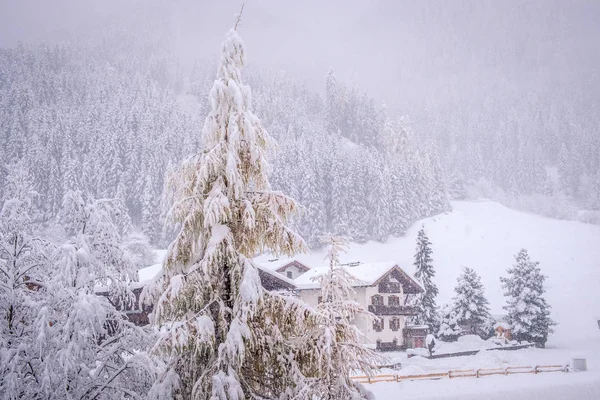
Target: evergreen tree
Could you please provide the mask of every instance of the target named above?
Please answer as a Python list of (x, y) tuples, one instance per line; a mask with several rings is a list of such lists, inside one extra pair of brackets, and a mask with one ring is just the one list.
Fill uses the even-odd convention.
[(325, 106), (327, 121), (327, 126), (329, 133), (335, 134), (339, 133), (341, 129), (342, 113), (341, 88), (337, 81), (333, 70), (331, 68), (326, 76), (325, 95)]
[(491, 318), (489, 311), (489, 303), (485, 296), (483, 286), (480, 278), (472, 268), (464, 267), (461, 275), (459, 276), (455, 290), (456, 295), (453, 299), (453, 310), (458, 326), (463, 330), (471, 334), (477, 334), (483, 337), (489, 333), (487, 327)]
[(516, 261), (515, 265), (507, 270), (509, 278), (500, 277), (504, 293), (507, 298), (507, 305), (503, 307), (507, 312), (507, 321), (511, 327), (511, 332), (515, 340), (534, 342), (540, 347), (544, 347), (549, 334), (553, 332), (552, 327), (557, 324), (550, 318), (550, 307), (543, 296), (545, 292), (544, 286), (545, 276), (540, 273), (539, 262), (531, 261), (527, 250), (523, 249), (515, 256)]
[(417, 295), (414, 301), (419, 314), (414, 319), (415, 324), (420, 325), (424, 324), (429, 326), (431, 332), (437, 332), (439, 329), (439, 318), (435, 298), (438, 294), (438, 289), (432, 279), (435, 275), (435, 271), (432, 262), (431, 254), (432, 254), (431, 244), (423, 228), (418, 233), (414, 265), (415, 267), (415, 278), (421, 282), (425, 290), (424, 293)]
[(144, 193), (142, 205), (142, 231), (152, 243), (157, 243), (160, 237), (158, 225), (159, 218), (158, 201), (159, 200), (154, 187), (151, 175), (147, 175), (145, 180), (144, 189)]
[[(209, 99), (211, 110), (205, 121), (202, 136), (204, 149), (200, 155), (190, 158), (172, 178), (172, 199), (171, 218), (182, 227), (169, 249), (157, 286), (160, 296), (155, 307), (155, 320), (162, 333), (156, 345), (157, 352), (165, 358), (168, 369), (156, 380), (150, 398), (238, 399), (293, 396), (310, 389), (303, 376), (309, 369), (299, 364), (312, 360), (298, 353), (298, 346), (315, 347), (312, 343), (290, 343), (307, 326), (303, 325), (309, 311), (305, 307), (290, 299), (264, 292), (256, 269), (250, 261), (258, 252), (267, 251), (290, 256), (305, 248), (303, 241), (284, 224), (296, 209), (296, 202), (279, 192), (271, 190), (267, 175), (266, 150), (273, 142), (250, 108), (250, 89), (242, 83), (240, 69), (246, 63), (243, 43), (235, 30), (230, 30), (222, 47), (221, 61)], [(156, 287), (150, 287), (147, 293), (152, 294)]]
[(360, 371), (369, 376), (374, 374), (374, 366), (382, 363), (382, 358), (371, 349), (365, 346), (365, 336), (353, 322), (358, 317), (369, 319), (375, 318), (352, 299), (356, 295), (352, 285), (357, 281), (340, 265), (339, 254), (347, 250), (348, 244), (348, 238), (336, 236), (322, 237), (324, 244), (328, 246), (328, 254), (329, 268), (326, 274), (320, 277), (321, 294), (323, 301), (316, 307), (320, 322), (315, 340), (319, 353), (317, 357), (318, 361), (319, 387), (320, 398), (333, 400), (370, 398), (370, 393), (350, 378), (353, 371)]
[(448, 304), (442, 306), (440, 315), (439, 328), (436, 334), (441, 340), (450, 342), (452, 341), (456, 341), (462, 332), (462, 330), (458, 324), (457, 317), (453, 306)]

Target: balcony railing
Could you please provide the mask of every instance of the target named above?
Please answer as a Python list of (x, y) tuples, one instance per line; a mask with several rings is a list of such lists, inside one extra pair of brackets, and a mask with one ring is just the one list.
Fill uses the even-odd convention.
[(415, 308), (410, 306), (403, 306), (397, 305), (399, 306), (381, 305), (368, 305), (368, 311), (376, 315), (381, 316), (386, 316), (405, 315), (407, 316), (416, 315), (417, 313)]

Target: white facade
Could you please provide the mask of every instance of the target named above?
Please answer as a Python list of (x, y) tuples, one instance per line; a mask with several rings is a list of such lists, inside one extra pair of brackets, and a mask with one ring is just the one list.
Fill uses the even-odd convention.
[(283, 275), (287, 278), (290, 279), (295, 279), (299, 276), (305, 272), (305, 270), (300, 268), (295, 264), (288, 264), (283, 268), (276, 271)]
[[(383, 330), (376, 330), (372, 320), (360, 314), (355, 320), (354, 323), (365, 335), (369, 343), (374, 344), (378, 341), (385, 342), (396, 342), (399, 347), (404, 343), (403, 330), (405, 328), (407, 316), (401, 315), (395, 315), (391, 316), (387, 315), (377, 317), (383, 321)], [(368, 310), (370, 305), (373, 305), (373, 296), (378, 295), (380, 300), (379, 304), (385, 306), (390, 306), (390, 297), (395, 296), (399, 302), (393, 306), (404, 306), (405, 298), (401, 283), (392, 278), (388, 278), (390, 282), (397, 283), (400, 288), (400, 293), (379, 293), (379, 284), (374, 284), (370, 286), (363, 286), (355, 287), (355, 299), (364, 309)], [(320, 289), (315, 288), (309, 289), (299, 289), (298, 291), (301, 299), (311, 306), (316, 307), (319, 302), (320, 293)], [(392, 319), (397, 319), (398, 325), (392, 328), (391, 323)]]

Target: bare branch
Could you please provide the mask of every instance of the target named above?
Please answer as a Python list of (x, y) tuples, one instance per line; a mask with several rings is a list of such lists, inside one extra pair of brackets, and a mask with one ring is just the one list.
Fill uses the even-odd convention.
[(236, 23), (234, 27), (234, 29), (236, 32), (239, 24), (240, 24), (242, 17), (243, 10), (245, 5), (245, 3), (242, 3), (240, 11), (237, 15)]

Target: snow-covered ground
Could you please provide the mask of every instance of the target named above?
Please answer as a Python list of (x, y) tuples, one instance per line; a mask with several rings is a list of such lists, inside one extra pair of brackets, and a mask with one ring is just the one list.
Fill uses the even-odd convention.
[[(543, 272), (547, 277), (547, 299), (552, 308), (552, 316), (559, 324), (549, 339), (546, 349), (529, 349), (513, 351), (485, 351), (473, 356), (431, 360), (415, 357), (409, 360), (404, 353), (391, 353), (390, 358), (403, 364), (402, 370), (393, 372), (409, 375), (427, 371), (446, 371), (450, 369), (483, 368), (569, 363), (573, 357), (587, 357), (589, 371), (580, 373), (551, 373), (535, 375), (496, 376), (481, 378), (465, 378), (448, 380), (390, 383), (379, 383), (368, 386), (380, 400), (407, 398), (418, 399), (440, 398), (533, 399), (600, 399), (600, 330), (596, 321), (600, 318), (600, 226), (552, 219), (511, 210), (495, 202), (482, 201), (478, 202), (454, 202), (452, 212), (426, 219), (415, 224), (404, 237), (391, 239), (384, 243), (370, 242), (360, 245), (352, 245), (348, 253), (342, 257), (342, 261), (370, 263), (393, 260), (409, 273), (413, 273), (412, 260), (418, 231), (423, 224), (432, 243), (434, 264), (437, 273), (435, 281), (440, 291), (438, 303), (451, 301), (456, 280), (463, 265), (471, 267), (481, 276), (493, 314), (503, 314), (504, 300), (499, 279), (513, 263), (513, 256), (522, 248), (527, 248), (532, 259), (539, 261)], [(312, 267), (323, 264), (324, 252), (298, 255), (298, 260)], [(257, 259), (263, 266), (280, 265), (281, 261), (269, 262), (272, 256), (266, 255)], [(156, 273), (161, 266), (153, 266), (142, 273), (141, 278), (148, 279)]]

